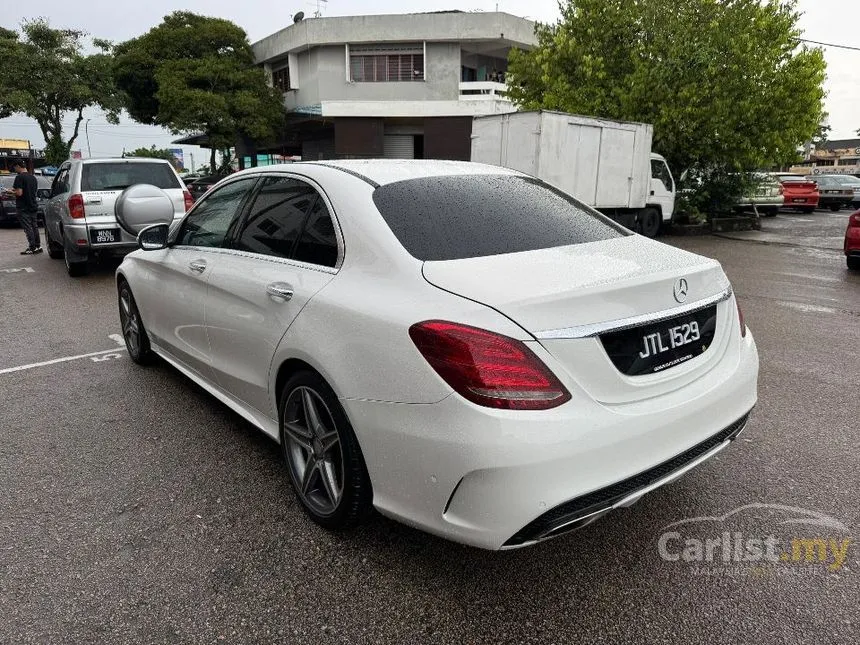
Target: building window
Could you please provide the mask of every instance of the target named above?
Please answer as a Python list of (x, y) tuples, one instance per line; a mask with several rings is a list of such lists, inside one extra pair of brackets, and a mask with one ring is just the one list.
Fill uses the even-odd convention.
[(839, 166), (849, 166), (860, 165), (860, 158), (843, 158), (839, 160)]
[(290, 84), (289, 66), (288, 66), (272, 71), (272, 81), (273, 87), (283, 92), (287, 92), (291, 89)]
[(398, 82), (423, 81), (425, 76), (424, 71), (424, 53), (423, 46), (414, 46), (392, 45), (368, 47), (350, 46), (349, 50), (350, 66), (350, 80), (354, 82)]

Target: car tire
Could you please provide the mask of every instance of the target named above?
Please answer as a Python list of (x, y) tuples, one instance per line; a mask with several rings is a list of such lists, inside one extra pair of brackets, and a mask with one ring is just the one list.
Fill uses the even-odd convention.
[(88, 258), (85, 254), (83, 258), (69, 248), (68, 243), (64, 247), (64, 251), (63, 255), (67, 272), (70, 277), (81, 277), (87, 274), (88, 270)]
[(839, 212), (842, 208), (842, 204), (831, 204), (829, 207), (831, 211), (835, 212)]
[(639, 228), (642, 235), (649, 238), (656, 238), (660, 231), (662, 219), (658, 210), (651, 208), (647, 208), (640, 212), (639, 217)]
[(774, 217), (779, 213), (779, 208), (766, 208), (760, 210), (762, 217)]
[(813, 213), (815, 211), (815, 207), (806, 207), (801, 209), (800, 209), (802, 213), (809, 214)]
[(846, 261), (848, 269), (855, 271), (860, 271), (860, 257), (846, 257)]
[(343, 530), (359, 524), (372, 509), (372, 487), (362, 453), (351, 425), (334, 392), (321, 376), (312, 371), (299, 371), (289, 379), (282, 390), (280, 401), (280, 436), (282, 451), (296, 497), (309, 517), (316, 523), (329, 530)]
[(48, 256), (52, 259), (62, 259), (64, 256), (64, 250), (62, 245), (53, 241), (47, 226), (44, 226), (44, 235), (46, 243)]
[(129, 284), (123, 280), (119, 283), (118, 296), (118, 305), (123, 338), (130, 358), (139, 365), (149, 365), (154, 357), (147, 334)]

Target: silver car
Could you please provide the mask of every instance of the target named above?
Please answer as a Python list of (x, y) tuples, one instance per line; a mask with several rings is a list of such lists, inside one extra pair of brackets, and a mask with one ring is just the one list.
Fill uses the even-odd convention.
[(140, 184), (153, 185), (165, 191), (173, 203), (175, 220), (181, 219), (194, 201), (172, 165), (167, 160), (130, 158), (126, 159), (102, 159), (70, 160), (61, 165), (51, 187), (50, 198), (45, 208), (45, 236), (49, 257), (57, 259), (64, 258), (69, 275), (74, 277), (86, 274), (89, 258), (95, 254), (124, 255), (136, 248), (136, 235), (131, 231), (124, 229), (115, 216), (115, 204), (118, 196), (129, 186)]

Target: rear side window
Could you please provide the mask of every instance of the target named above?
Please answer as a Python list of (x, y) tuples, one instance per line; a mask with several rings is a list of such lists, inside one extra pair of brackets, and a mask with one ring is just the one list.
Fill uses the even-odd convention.
[(235, 247), (240, 250), (284, 258), (290, 258), (307, 216), (308, 211), (317, 199), (317, 192), (309, 185), (296, 179), (281, 177), (266, 178), (256, 197)]
[(611, 239), (633, 234), (568, 195), (536, 179), (528, 177), (493, 175), (483, 176), (468, 175), (412, 179), (381, 186), (373, 194), (374, 203), (399, 241), (412, 256), (423, 261), (442, 261), (528, 251)]
[(181, 187), (178, 179), (170, 166), (166, 163), (116, 162), (84, 164), (82, 168), (81, 183), (81, 192), (94, 191), (123, 190), (128, 187), (137, 184), (150, 184), (162, 189), (177, 189)]

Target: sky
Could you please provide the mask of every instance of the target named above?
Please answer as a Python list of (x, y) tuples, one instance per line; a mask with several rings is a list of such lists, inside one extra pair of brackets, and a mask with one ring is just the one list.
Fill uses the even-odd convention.
[[(6, 28), (17, 28), (21, 20), (47, 16), (53, 26), (81, 29), (96, 37), (122, 41), (139, 35), (160, 22), (164, 15), (181, 9), (230, 19), (244, 28), (253, 42), (291, 24), (293, 15), (302, 10), (309, 18), (319, 9), (324, 16), (420, 12), (456, 8), (463, 10), (492, 11), (496, 9), (541, 22), (554, 22), (559, 16), (557, 0), (327, 0), (242, 0), (148, 0), (144, 1), (90, 0), (79, 2), (64, 0), (41, 0), (35, 3), (11, 3), (5, 6), (0, 23)], [(824, 50), (828, 65), (826, 110), (830, 113), (831, 139), (854, 138), (860, 126), (860, 52), (826, 46)], [(161, 128), (139, 125), (126, 118), (117, 126), (109, 125), (100, 110), (91, 110), (86, 115), (89, 119), (89, 144), (84, 132), (74, 147), (83, 151), (84, 156), (113, 156), (142, 146), (173, 147), (169, 142), (176, 137)], [(799, 7), (804, 13), (801, 24), (807, 39), (860, 48), (860, 3), (856, 0), (800, 0)], [(0, 138), (30, 139), (35, 147), (43, 145), (42, 136), (36, 124), (23, 115), (16, 115), (0, 121)], [(186, 166), (199, 165), (207, 159), (207, 151), (187, 145), (184, 149)]]

